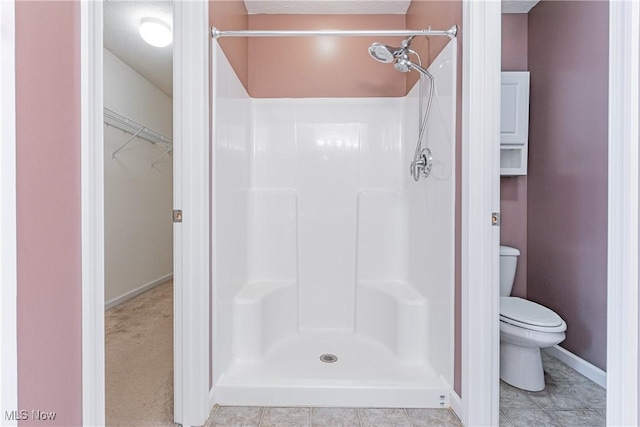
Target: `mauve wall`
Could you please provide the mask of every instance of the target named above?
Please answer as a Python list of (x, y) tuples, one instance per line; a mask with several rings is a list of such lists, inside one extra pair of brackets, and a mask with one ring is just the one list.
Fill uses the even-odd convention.
[(528, 192), (528, 264), (527, 297), (556, 311), (567, 323), (567, 339), (560, 345), (603, 370), (606, 365), (607, 218), (608, 40), (608, 3), (599, 1), (542, 1), (529, 13), (528, 59), (531, 76), (531, 95)]
[[(462, 397), (461, 376), (461, 236), (461, 168), (462, 80), (462, 57), (463, 45), (460, 31), (458, 35), (457, 70), (456, 140), (455, 157), (456, 170), (455, 179), (456, 186), (455, 193), (455, 276), (454, 328), (455, 332), (454, 347), (454, 390)], [(458, 0), (439, 1), (413, 0), (407, 12), (406, 24), (409, 29), (421, 29), (429, 27), (436, 29), (447, 29), (455, 24), (460, 30), (462, 26), (462, 2)], [(434, 37), (427, 39), (418, 36), (411, 45), (421, 56), (423, 64), (429, 66), (450, 40), (446, 37)], [(411, 89), (417, 81), (418, 77), (417, 73), (413, 72), (407, 74), (407, 90)]]
[(82, 411), (81, 380), (81, 256), (80, 143), (80, 3), (73, 1), (17, 1), (16, 6), (16, 86), (17, 108), (17, 149), (18, 327), (18, 409), (52, 411), (58, 413), (54, 421), (21, 421), (20, 425), (72, 426), (81, 424)]
[[(405, 75), (397, 71), (389, 64), (382, 64), (372, 59), (367, 50), (373, 41), (398, 46), (401, 37), (293, 37), (289, 38), (249, 38), (249, 95), (254, 98), (352, 97), (397, 97), (406, 95)], [(249, 15), (249, 28), (267, 30), (278, 29), (303, 30), (326, 29), (405, 29), (405, 15)]]
[[(502, 218), (500, 240), (501, 244), (518, 248), (522, 254), (518, 260), (518, 265), (512, 295), (522, 297), (527, 297), (527, 285), (526, 281), (527, 273), (527, 176), (519, 176), (517, 177), (502, 177), (500, 181), (501, 200), (500, 207)], [(527, 56), (528, 14), (502, 14), (502, 71), (528, 71)]]

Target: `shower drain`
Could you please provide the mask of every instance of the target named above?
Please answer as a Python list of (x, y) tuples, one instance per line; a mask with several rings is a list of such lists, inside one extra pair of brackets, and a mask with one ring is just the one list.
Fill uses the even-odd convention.
[(337, 361), (338, 360), (337, 356), (336, 356), (332, 354), (323, 354), (320, 356), (320, 360), (325, 363), (333, 363)]

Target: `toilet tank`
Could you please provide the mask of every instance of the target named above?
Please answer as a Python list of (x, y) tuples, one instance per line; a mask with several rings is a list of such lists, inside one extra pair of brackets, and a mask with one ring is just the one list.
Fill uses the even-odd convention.
[(513, 286), (516, 270), (518, 257), (521, 253), (518, 249), (506, 246), (500, 246), (500, 296), (510, 296)]

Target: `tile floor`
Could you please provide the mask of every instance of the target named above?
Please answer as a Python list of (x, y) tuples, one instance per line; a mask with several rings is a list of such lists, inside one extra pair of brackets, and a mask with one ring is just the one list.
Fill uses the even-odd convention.
[(601, 387), (558, 360), (547, 354), (543, 351), (543, 361), (546, 386), (544, 390), (539, 392), (527, 392), (513, 387), (503, 382), (500, 385), (500, 425), (509, 427), (532, 426), (605, 426), (606, 396), (605, 389)]
[[(605, 411), (606, 395), (604, 389), (551, 356), (543, 353), (546, 387), (542, 392), (528, 392), (512, 387), (502, 381), (500, 385), (500, 426), (514, 427), (529, 426), (575, 426), (585, 427), (605, 426)], [(207, 427), (238, 426), (252, 427), (319, 426), (389, 427), (394, 426), (418, 427), (437, 426), (461, 426), (460, 422), (453, 412), (447, 409), (373, 409), (301, 407), (281, 408), (265, 407), (222, 407), (215, 407)]]
[(319, 426), (344, 427), (392, 427), (461, 426), (460, 422), (451, 410), (447, 409), (371, 409), (307, 407), (276, 408), (272, 407), (227, 407), (223, 406), (215, 408), (207, 427), (231, 427), (242, 426), (246, 427)]

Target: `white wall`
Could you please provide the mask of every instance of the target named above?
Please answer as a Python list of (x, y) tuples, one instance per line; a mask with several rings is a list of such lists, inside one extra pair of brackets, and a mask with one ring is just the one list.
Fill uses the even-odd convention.
[(232, 311), (232, 300), (242, 287), (248, 284), (248, 255), (249, 251), (247, 232), (248, 227), (251, 141), (252, 136), (250, 99), (221, 50), (215, 42), (212, 51), (212, 71), (216, 77), (212, 86), (212, 125), (213, 149), (211, 150), (213, 175), (212, 194), (213, 203), (212, 234), (215, 238), (212, 245), (213, 273), (212, 305), (214, 309), (212, 329), (214, 335), (212, 353), (215, 354), (212, 376), (215, 383), (230, 361), (233, 335), (230, 320), (233, 316)]
[(430, 363), (447, 384), (453, 385), (454, 206), (455, 78), (455, 48), (450, 45), (432, 66), (437, 86), (426, 139), (435, 159), (432, 175), (415, 183), (408, 174), (418, 134), (418, 103), (416, 89), (407, 98), (250, 99), (216, 43), (214, 51), (213, 141), (214, 307), (214, 385), (234, 360), (259, 360), (270, 346), (287, 335), (332, 331), (351, 332), (366, 335), (385, 345), (398, 359)]
[[(402, 175), (406, 168), (402, 161), (401, 143), (402, 113), (404, 102), (403, 98), (353, 98), (303, 99), (252, 99), (255, 131), (252, 165), (252, 187), (262, 192), (262, 198), (269, 198), (282, 217), (292, 218), (286, 234), (273, 235), (268, 246), (264, 240), (259, 253), (288, 254), (289, 261), (278, 275), (268, 279), (284, 281), (298, 278), (299, 326), (300, 331), (328, 329), (355, 330), (356, 280), (358, 265), (367, 264), (366, 270), (374, 265), (368, 258), (357, 255), (363, 244), (357, 241), (362, 230), (358, 221), (361, 200), (374, 191), (397, 192), (402, 184)], [(391, 258), (375, 266), (376, 270), (385, 269), (385, 278), (400, 279), (400, 271), (387, 271), (402, 265), (403, 255), (396, 251)], [(274, 219), (259, 215), (265, 229), (273, 229)], [(381, 219), (368, 230), (378, 235), (377, 226), (389, 216), (383, 214), (374, 216)]]
[[(165, 151), (168, 146), (159, 143), (155, 144), (136, 138), (112, 159), (112, 153), (131, 136), (110, 126), (105, 126), (104, 138), (105, 180), (105, 300), (107, 304), (117, 302), (139, 289), (155, 284), (171, 277), (173, 269), (172, 200), (172, 155), (166, 156), (152, 168), (152, 162)], [(172, 137), (172, 99), (137, 73), (105, 48), (104, 53), (104, 106), (114, 111), (168, 137)]]
[[(409, 203), (409, 281), (429, 302), (428, 335), (430, 343), (442, 343), (429, 346), (429, 359), (437, 372), (442, 373), (449, 383), (453, 384), (454, 271), (455, 193), (455, 173), (456, 61), (456, 48), (457, 40), (453, 38), (428, 69), (435, 78), (435, 91), (423, 146), (431, 149), (433, 157), (433, 168), (429, 177), (416, 183), (407, 173), (404, 177)], [(418, 134), (418, 107), (419, 93), (417, 84), (409, 93), (405, 112), (404, 140), (412, 142), (405, 146), (405, 164), (409, 164), (413, 158)]]

